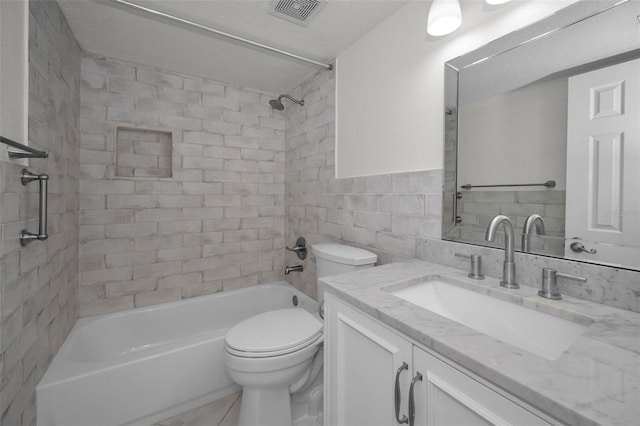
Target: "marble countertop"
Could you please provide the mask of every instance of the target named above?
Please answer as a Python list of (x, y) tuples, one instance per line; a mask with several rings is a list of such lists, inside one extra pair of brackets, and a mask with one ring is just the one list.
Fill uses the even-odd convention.
[[(320, 279), (321, 287), (362, 311), (437, 352), (563, 422), (572, 425), (640, 425), (640, 314), (568, 296), (559, 301), (543, 299), (537, 295), (537, 288), (524, 286), (516, 290), (508, 290), (499, 286), (499, 280), (488, 277), (481, 281), (468, 278), (467, 272), (434, 263), (416, 260), (377, 267)], [(434, 274), (451, 277), (467, 286), (472, 285), (482, 293), (577, 321), (584, 320), (585, 315), (595, 321), (557, 360), (551, 361), (503, 342), (393, 296), (384, 288), (401, 286)]]

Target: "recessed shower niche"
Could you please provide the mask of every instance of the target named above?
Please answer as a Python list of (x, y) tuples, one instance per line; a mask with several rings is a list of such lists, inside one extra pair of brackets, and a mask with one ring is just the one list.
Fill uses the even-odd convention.
[(118, 128), (116, 134), (116, 177), (145, 177), (166, 178), (172, 176), (172, 133), (164, 131), (128, 128)]

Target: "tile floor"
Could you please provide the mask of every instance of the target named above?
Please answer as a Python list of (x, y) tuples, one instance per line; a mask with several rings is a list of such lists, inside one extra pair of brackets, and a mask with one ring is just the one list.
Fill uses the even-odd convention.
[(208, 404), (157, 423), (153, 426), (236, 426), (238, 421), (241, 391)]

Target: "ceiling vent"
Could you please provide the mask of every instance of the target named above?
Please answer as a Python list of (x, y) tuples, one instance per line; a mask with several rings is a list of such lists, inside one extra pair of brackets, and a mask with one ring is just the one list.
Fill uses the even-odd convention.
[(311, 0), (273, 0), (270, 5), (269, 14), (302, 26), (306, 26), (325, 5), (325, 1)]

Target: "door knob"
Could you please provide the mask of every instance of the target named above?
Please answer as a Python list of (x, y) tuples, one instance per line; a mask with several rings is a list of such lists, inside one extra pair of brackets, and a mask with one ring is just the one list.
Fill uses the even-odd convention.
[(589, 254), (596, 254), (598, 250), (592, 249), (587, 249), (582, 243), (578, 242), (573, 242), (570, 246), (571, 250), (577, 253), (581, 253), (583, 252)]

